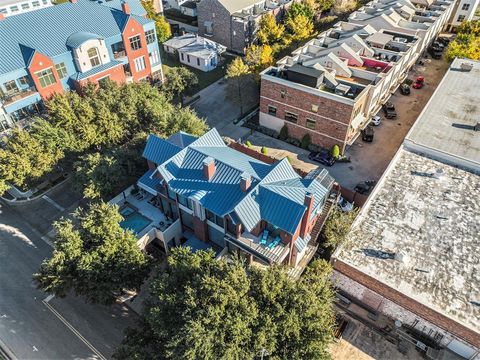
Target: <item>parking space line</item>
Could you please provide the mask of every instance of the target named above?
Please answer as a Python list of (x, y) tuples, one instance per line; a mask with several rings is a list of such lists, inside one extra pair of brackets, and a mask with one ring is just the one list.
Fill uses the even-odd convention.
[(43, 195), (42, 198), (44, 200), (48, 202), (58, 209), (58, 210), (63, 211), (66, 209), (64, 208), (57, 203), (49, 197), (47, 195)]
[(47, 302), (44, 300), (41, 302), (44, 303), (47, 308), (66, 326), (70, 330), (91, 350), (102, 360), (106, 360), (106, 357), (105, 357), (86, 339), (56, 310)]

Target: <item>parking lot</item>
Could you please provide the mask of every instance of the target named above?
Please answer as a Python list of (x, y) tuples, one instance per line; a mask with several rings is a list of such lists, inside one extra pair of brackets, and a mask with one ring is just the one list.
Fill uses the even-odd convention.
[[(425, 76), (425, 86), (421, 89), (411, 89), (411, 94), (407, 96), (402, 95), (398, 89), (391, 97), (389, 101), (395, 105), (397, 118), (393, 120), (385, 119), (381, 110), (378, 114), (382, 119), (380, 125), (374, 128), (375, 132), (373, 143), (365, 143), (360, 137), (346, 150), (345, 154), (351, 161), (347, 163), (337, 163), (333, 166), (328, 168), (329, 171), (339, 184), (346, 188), (352, 189), (360, 182), (367, 180), (378, 180), (381, 176), (403, 141), (407, 133), (419, 115), (433, 93), (436, 87), (443, 77), (449, 65), (446, 61), (442, 60), (425, 59), (425, 65), (415, 65), (409, 74), (409, 79), (414, 80), (419, 76)], [(299, 166), (308, 171), (315, 165), (323, 166), (309, 160), (307, 151), (290, 145), (262, 134), (254, 133), (248, 139), (253, 145), (269, 147), (269, 155), (279, 159), (288, 156)]]

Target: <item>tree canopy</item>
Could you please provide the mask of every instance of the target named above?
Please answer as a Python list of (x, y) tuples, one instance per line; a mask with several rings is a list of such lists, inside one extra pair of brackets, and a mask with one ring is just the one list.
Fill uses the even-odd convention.
[(52, 257), (43, 261), (38, 272), (34, 277), (39, 288), (58, 297), (64, 297), (72, 290), (78, 295), (84, 295), (88, 301), (103, 304), (109, 304), (115, 301), (115, 294), (125, 289), (139, 289), (143, 281), (148, 274), (149, 261), (136, 243), (136, 237), (132, 232), (124, 230), (119, 224), (122, 219), (116, 206), (101, 202), (90, 205), (88, 210), (77, 209), (72, 219), (62, 219), (54, 224), (56, 235)]
[(465, 58), (469, 58), (475, 60), (480, 60), (480, 20), (475, 20), (473, 21), (467, 21), (462, 23), (457, 30), (458, 34), (454, 40), (449, 44), (445, 53), (445, 56), (448, 61), (453, 61), (456, 57)]
[(257, 34), (259, 41), (263, 44), (272, 45), (276, 43), (281, 42), (284, 35), (285, 29), (284, 24), (279, 24), (273, 14), (268, 13), (261, 18), (259, 25), (259, 29)]
[(325, 261), (315, 262), (299, 280), (291, 278), (284, 267), (272, 267), (264, 270), (253, 267), (247, 268), (238, 261), (231, 263), (221, 260), (216, 260), (213, 252), (198, 251), (194, 254), (187, 248), (175, 248), (169, 258), (166, 272), (160, 273), (153, 281), (140, 328), (136, 330), (129, 330), (123, 345), (113, 356), (117, 359), (220, 359), (224, 360), (245, 359), (260, 359), (262, 351), (270, 359), (329, 359), (328, 346), (333, 338), (334, 314), (332, 303), (334, 294), (330, 280), (331, 268)]
[(178, 67), (174, 67), (165, 72), (165, 81), (161, 88), (165, 92), (173, 98), (181, 97), (185, 92), (198, 84), (198, 79), (196, 75), (185, 67), (182, 66)]
[(310, 18), (303, 14), (299, 14), (294, 16), (289, 16), (286, 22), (287, 29), (289, 30), (291, 40), (297, 43), (297, 44), (309, 38), (313, 34), (314, 30), (313, 22)]
[(272, 48), (268, 45), (260, 45), (262, 46), (255, 45), (251, 45), (246, 52), (246, 62), (250, 67), (253, 71), (258, 72), (272, 65), (274, 60), (273, 57), (273, 53)]
[(336, 208), (333, 209), (324, 226), (322, 229), (321, 236), (323, 243), (326, 248), (334, 249), (338, 246), (342, 244), (345, 240), (355, 219), (358, 214), (358, 210), (354, 210), (350, 212), (343, 212)]
[(103, 153), (113, 151), (120, 145), (128, 144), (135, 138), (153, 132), (162, 137), (167, 137), (180, 130), (186, 131), (196, 135), (202, 135), (207, 127), (204, 121), (198, 118), (192, 110), (172, 105), (168, 97), (149, 84), (139, 83), (118, 85), (111, 81), (104, 81), (100, 87), (90, 84), (83, 88), (81, 93), (72, 92), (56, 95), (45, 103), (47, 114), (45, 119), (38, 119), (29, 130), (14, 130), (11, 136), (5, 139), (5, 146), (0, 149), (0, 190), (5, 190), (8, 182), (21, 187), (29, 181), (39, 178), (57, 167), (69, 169), (78, 157), (97, 152)]
[(147, 17), (155, 21), (155, 24), (158, 41), (162, 43), (169, 39), (172, 35), (170, 24), (166, 21), (165, 17), (156, 13), (153, 7), (153, 4), (151, 0), (142, 0), (142, 5), (147, 13)]
[(248, 76), (250, 73), (250, 69), (243, 61), (240, 57), (236, 57), (227, 67), (226, 76), (228, 83), (229, 87), (235, 92), (240, 104), (241, 114), (243, 116), (243, 104), (242, 89), (244, 85), (248, 82)]

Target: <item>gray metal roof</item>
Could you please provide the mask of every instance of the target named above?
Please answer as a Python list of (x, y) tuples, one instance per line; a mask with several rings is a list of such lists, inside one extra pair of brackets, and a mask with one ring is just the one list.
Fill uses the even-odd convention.
[(142, 156), (148, 160), (156, 164), (161, 164), (168, 160), (176, 154), (181, 151), (181, 148), (165, 140), (164, 140), (153, 134), (150, 134), (147, 140), (147, 142), (144, 150)]
[(71, 48), (77, 48), (85, 42), (89, 40), (96, 39), (105, 39), (101, 36), (90, 32), (85, 31), (82, 31), (74, 33), (68, 37), (66, 41), (66, 45)]
[[(480, 122), (480, 62), (467, 59), (455, 59), (444, 77), (421, 114), (405, 139), (405, 146), (409, 148), (415, 147), (417, 150), (424, 151), (431, 156), (444, 160), (448, 157), (458, 158), (458, 162), (472, 163), (471, 169), (476, 167), (480, 172), (480, 131), (473, 131), (473, 126)], [(472, 65), (472, 69), (468, 71), (460, 69), (463, 63)]]

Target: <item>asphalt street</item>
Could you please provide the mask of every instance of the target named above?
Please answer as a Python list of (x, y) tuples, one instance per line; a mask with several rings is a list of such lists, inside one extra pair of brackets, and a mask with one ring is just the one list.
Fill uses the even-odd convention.
[(123, 330), (128, 326), (132, 326), (138, 316), (128, 307), (116, 304), (110, 307), (86, 304), (82, 298), (70, 295), (63, 299), (54, 298), (37, 289), (32, 279), (32, 274), (36, 272), (42, 260), (50, 255), (52, 249), (42, 238), (49, 227), (50, 220), (39, 221), (44, 226), (35, 226), (35, 213), (57, 217), (61, 215), (60, 208), (68, 208), (67, 203), (57, 207), (60, 197), (54, 197), (53, 203), (42, 199), (32, 205), (32, 211), (27, 204), (20, 206), (11, 206), (0, 203), (0, 343), (10, 354), (19, 359), (101, 359), (110, 358), (113, 352), (123, 339)]

